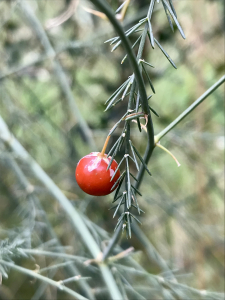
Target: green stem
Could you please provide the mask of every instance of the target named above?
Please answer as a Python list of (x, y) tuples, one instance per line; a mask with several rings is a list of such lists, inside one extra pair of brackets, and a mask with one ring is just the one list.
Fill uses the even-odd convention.
[(212, 86), (203, 94), (191, 105), (182, 113), (170, 124), (163, 130), (158, 134), (155, 137), (155, 141), (156, 143), (172, 129), (181, 121), (191, 112), (201, 103), (212, 93), (225, 81), (225, 75), (224, 75)]
[(114, 247), (118, 241), (121, 234), (123, 223), (122, 221), (121, 223), (114, 234), (105, 250), (104, 250), (102, 258), (102, 262), (103, 260), (104, 262), (111, 253)]
[(55, 58), (51, 60), (55, 74), (56, 76), (62, 91), (64, 94), (70, 109), (71, 116), (74, 121), (78, 121), (81, 130), (89, 145), (91, 149), (96, 149), (96, 145), (92, 135), (92, 133), (86, 121), (81, 114), (76, 103), (73, 93), (68, 82), (68, 80), (62, 67), (58, 60), (56, 59), (56, 53), (50, 42), (46, 33), (40, 22), (27, 2), (21, 1), (20, 6), (23, 18), (27, 21), (34, 32), (41, 42), (45, 51), (46, 56), (49, 57)]
[[(17, 154), (17, 157), (21, 159), (25, 164), (29, 166), (35, 176), (48, 190), (53, 197), (58, 201), (65, 211), (70, 219), (70, 220), (73, 225), (75, 230), (79, 233), (85, 244), (94, 258), (98, 257), (100, 252), (98, 245), (95, 241), (76, 208), (72, 204), (55, 184), (51, 179), (44, 171), (40, 166), (28, 153), (23, 147), (11, 133), (3, 119), (2, 119), (0, 115), (0, 139)], [(103, 278), (107, 286), (110, 293), (112, 299), (116, 300), (121, 298), (121, 294), (111, 273), (108, 267), (103, 264), (99, 266)]]
[(36, 272), (32, 270), (29, 270), (26, 268), (21, 267), (14, 264), (15, 263), (7, 262), (5, 261), (0, 259), (0, 264), (1, 264), (16, 270), (19, 271), (19, 272), (35, 278), (56, 287), (57, 288), (61, 291), (66, 293), (72, 296), (76, 299), (81, 300), (89, 300), (71, 289), (66, 287), (58, 282), (55, 281), (39, 274)]
[[(148, 115), (148, 125), (147, 125), (150, 148), (154, 149), (154, 131), (152, 122), (151, 115), (148, 104), (147, 96), (144, 83), (141, 72), (140, 73), (139, 65), (137, 61), (130, 43), (125, 34), (122, 27), (116, 19), (112, 10), (111, 9), (105, 1), (101, 0), (92, 0), (90, 1), (94, 4), (106, 15), (116, 31), (120, 37), (121, 40), (126, 51), (131, 64), (135, 75), (135, 79), (138, 85), (143, 112)], [(152, 7), (150, 12), (152, 12), (155, 0), (151, 0), (151, 2), (150, 6)]]

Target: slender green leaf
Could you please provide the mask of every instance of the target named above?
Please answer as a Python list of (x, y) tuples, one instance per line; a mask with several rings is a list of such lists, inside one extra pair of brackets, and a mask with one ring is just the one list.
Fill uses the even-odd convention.
[(128, 83), (129, 79), (129, 77), (114, 93), (109, 97), (105, 103), (106, 105), (120, 90)]
[(129, 140), (130, 145), (133, 156), (137, 170), (139, 171), (139, 167), (136, 157), (133, 147), (131, 140)]
[(121, 217), (122, 215), (122, 218), (120, 217), (114, 230), (115, 232), (116, 230), (119, 226), (123, 219), (123, 217), (125, 213), (122, 213)]
[(140, 220), (136, 219), (138, 218), (136, 217), (131, 213), (130, 214), (138, 223), (142, 224)]
[(171, 8), (173, 12), (177, 19), (177, 16), (174, 6), (172, 2), (172, 0), (169, 0), (169, 3)]
[(138, 211), (138, 212), (140, 216), (140, 209), (138, 203), (137, 198), (134, 192), (133, 191), (132, 189), (132, 196), (136, 205), (136, 207)]
[[(142, 37), (141, 34), (132, 46), (132, 48), (134, 48), (141, 38)], [(123, 63), (127, 57), (127, 53), (122, 60), (121, 63), (122, 65)], [(135, 32), (137, 32), (136, 30)]]
[(122, 9), (125, 4), (126, 4), (127, 0), (123, 2), (115, 12), (116, 13), (117, 13)]
[(140, 122), (140, 119), (138, 117), (137, 122), (138, 128), (141, 133), (142, 130)]
[(118, 144), (122, 137), (122, 135), (121, 135), (114, 144), (110, 150), (107, 155), (107, 159), (108, 158)]
[(148, 20), (149, 29), (150, 37), (150, 43), (153, 49), (154, 49), (154, 39), (151, 23), (149, 19)]
[(117, 167), (110, 181), (112, 181), (114, 178), (116, 174), (119, 169), (119, 168), (123, 161), (125, 157), (123, 157)]
[(154, 95), (150, 95), (147, 99), (147, 100), (152, 99), (150, 98)]
[(153, 85), (147, 72), (144, 66), (144, 64), (142, 64), (142, 65), (144, 72), (145, 73), (148, 80), (150, 86), (153, 92), (154, 94), (155, 92), (155, 90)]
[(171, 59), (169, 55), (160, 44), (155, 38), (155, 41), (157, 45), (165, 56), (169, 61), (174, 68), (177, 69), (177, 68), (175, 64), (172, 59)]
[(137, 181), (136, 177), (130, 172), (130, 174), (135, 181)]
[(138, 189), (136, 188), (134, 188), (136, 187), (131, 184), (132, 187), (141, 197), (142, 195)]
[(153, 68), (154, 68), (154, 66), (142, 59), (141, 61), (140, 59), (141, 62)]
[(149, 105), (149, 108), (158, 118), (159, 116), (155, 110), (151, 107)]
[[(112, 188), (111, 189), (111, 190), (115, 188), (115, 187), (118, 183), (119, 181), (120, 183), (121, 179), (122, 181), (125, 175), (126, 171), (123, 171), (119, 178), (117, 180), (114, 184)], [(114, 200), (115, 198), (115, 202), (118, 198), (116, 198), (117, 196), (115, 193)]]
[[(136, 205), (132, 204), (132, 207), (136, 208), (138, 211), (138, 207)], [(142, 209), (139, 208), (140, 212), (145, 213)]]
[(140, 95), (139, 91), (138, 91), (136, 103), (136, 107), (135, 111), (138, 112), (140, 100)]
[[(114, 198), (115, 199), (116, 199), (122, 185), (123, 181), (125, 177), (125, 172), (123, 177), (122, 175), (122, 177), (120, 181), (116, 190), (116, 192)], [(114, 183), (114, 188), (116, 186)], [(112, 187), (111, 190), (113, 189)]]
[(148, 173), (151, 177), (151, 172), (149, 171), (147, 166), (141, 156), (138, 151), (132, 143), (131, 143), (134, 150), (137, 155), (145, 168), (145, 169)]
[(128, 213), (126, 214), (127, 220), (127, 224), (129, 236), (131, 239), (131, 224), (130, 213)]
[(163, 6), (164, 9), (168, 20), (170, 26), (172, 31), (174, 32), (174, 27), (173, 26), (172, 21), (169, 14), (167, 9), (164, 3), (165, 2), (162, 2)]
[(127, 208), (129, 209), (131, 206), (131, 186), (130, 177), (129, 164), (129, 160), (127, 155), (126, 158), (126, 169), (127, 185), (127, 204), (128, 202)]
[(169, 5), (166, 0), (162, 0), (166, 6), (175, 23), (176, 23), (177, 27), (180, 32), (181, 36), (185, 39), (186, 38), (182, 28), (181, 27), (178, 21), (176, 16), (173, 11)]
[(124, 194), (119, 203), (117, 206), (117, 207), (113, 215), (113, 219), (115, 217), (120, 207), (121, 206), (125, 196), (125, 194)]

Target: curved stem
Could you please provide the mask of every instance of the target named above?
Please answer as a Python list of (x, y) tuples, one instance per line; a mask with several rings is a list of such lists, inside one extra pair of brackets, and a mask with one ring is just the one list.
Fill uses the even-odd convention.
[(118, 241), (120, 237), (122, 229), (123, 224), (121, 223), (118, 227), (112, 238), (111, 238), (109, 243), (105, 250), (104, 250), (102, 258), (102, 261), (105, 261), (107, 258), (111, 253), (111, 252)]
[[(53, 197), (58, 201), (65, 211), (70, 219), (73, 225), (75, 230), (79, 233), (84, 243), (94, 258), (98, 257), (100, 250), (97, 244), (77, 210), (66, 197), (61, 191), (58, 187), (53, 181), (44, 171), (40, 166), (28, 153), (13, 135), (12, 135), (3, 119), (2, 119), (0, 115), (0, 140), (1, 140), (16, 153), (17, 157), (21, 159), (31, 170), (35, 176), (48, 190)], [(100, 270), (110, 293), (112, 299), (122, 299), (120, 292), (112, 275), (108, 267), (102, 264), (103, 265), (99, 265)]]
[(191, 105), (182, 113), (170, 124), (163, 130), (158, 134), (155, 137), (155, 141), (156, 143), (171, 130), (191, 112), (202, 102), (212, 93), (224, 82), (225, 82), (225, 75), (224, 75), (212, 86), (203, 94)]
[[(105, 13), (116, 31), (120, 37), (126, 51), (134, 72), (135, 76), (135, 80), (133, 83), (129, 101), (128, 108), (129, 109), (131, 105), (132, 95), (134, 92), (136, 83), (137, 83), (140, 95), (140, 99), (142, 107), (143, 112), (148, 115), (147, 129), (148, 137), (148, 142), (146, 150), (144, 159), (148, 161), (151, 155), (155, 145), (154, 140), (154, 130), (151, 115), (148, 104), (148, 100), (142, 76), (141, 71), (141, 67), (138, 62), (142, 55), (147, 34), (148, 28), (147, 24), (146, 24), (141, 40), (138, 52), (137, 58), (136, 59), (129, 41), (125, 35), (123, 29), (115, 18), (113, 13), (109, 7), (101, 0), (91, 0), (95, 5)], [(118, 240), (121, 233), (122, 224), (116, 231), (113, 236), (110, 242), (103, 255), (103, 260), (105, 260), (111, 252), (113, 248)], [(155, 0), (151, 0), (151, 1), (147, 15), (150, 21), (152, 14), (155, 2)], [(142, 180), (145, 170), (142, 166), (138, 174), (140, 182), (137, 182), (139, 186)]]
[[(124, 32), (123, 29), (119, 23), (116, 19), (112, 10), (111, 9), (105, 1), (99, 0), (91, 0), (91, 2), (97, 6), (100, 10), (102, 10), (108, 18), (111, 23), (118, 34), (126, 51), (135, 75), (135, 79), (137, 83), (140, 94), (140, 98), (142, 106), (143, 112), (148, 115), (148, 127), (147, 125), (150, 148), (154, 149), (154, 131), (152, 122), (151, 115), (148, 104), (147, 96), (144, 83), (141, 72), (140, 71), (139, 66), (133, 51), (131, 45)], [(150, 13), (152, 13), (153, 8), (155, 1), (156, 0), (151, 0), (149, 16), (147, 17), (151, 18)]]
[(72, 296), (76, 299), (81, 300), (89, 300), (71, 289), (49, 278), (39, 274), (36, 272), (32, 270), (29, 270), (20, 266), (18, 266), (13, 263), (5, 261), (1, 259), (0, 260), (0, 264), (1, 264), (16, 270), (20, 272), (21, 273), (31, 276), (37, 279), (47, 283), (57, 288), (61, 291), (66, 293)]
[[(86, 139), (91, 149), (96, 149), (96, 145), (91, 131), (86, 121), (81, 114), (79, 110), (74, 97), (67, 78), (63, 69), (61, 65), (57, 59), (52, 59), (51, 62), (56, 76), (62, 91), (64, 94), (70, 109), (71, 116), (73, 120), (77, 120), (80, 126), (81, 131)], [(54, 58), (56, 57), (56, 53), (53, 47), (50, 42), (48, 37), (44, 29), (32, 9), (27, 2), (20, 1), (20, 6), (23, 18), (27, 21), (34, 32), (38, 38), (41, 42), (45, 51), (46, 56)]]

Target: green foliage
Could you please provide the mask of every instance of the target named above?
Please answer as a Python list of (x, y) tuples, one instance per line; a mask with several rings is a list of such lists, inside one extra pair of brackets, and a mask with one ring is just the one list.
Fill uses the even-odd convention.
[[(124, 89), (105, 113), (105, 102), (132, 74), (128, 55), (121, 66), (121, 60), (127, 55), (121, 44), (113, 53), (109, 52), (121, 38), (113, 39), (112, 47), (103, 43), (114, 35), (110, 23), (83, 10), (82, 5), (89, 7), (89, 2), (82, 3), (69, 19), (57, 27), (47, 30), (45, 26), (48, 20), (59, 15), (67, 9), (68, 1), (29, 1), (25, 1), (26, 9), (30, 6), (56, 53), (55, 60), (46, 56), (46, 50), (37, 28), (32, 21), (32, 14), (26, 15), (26, 10), (16, 1), (0, 1), (0, 54), (0, 114), (18, 141), (47, 173), (49, 177), (38, 177), (32, 162), (23, 159), (10, 144), (10, 140), (4, 141), (4, 128), (0, 122), (0, 273), (3, 279), (0, 289), (0, 298), (7, 299), (3, 294), (6, 290), (11, 298), (36, 299), (119, 299), (114, 293), (119, 293), (123, 299), (223, 299), (223, 264), (224, 256), (223, 237), (224, 213), (223, 192), (224, 178), (221, 166), (224, 149), (223, 127), (224, 117), (222, 109), (223, 89), (219, 88), (162, 139), (161, 143), (175, 155), (181, 164), (180, 169), (167, 153), (156, 147), (149, 162), (141, 160), (147, 144), (147, 135), (144, 129), (140, 132), (140, 122), (144, 125), (143, 115), (127, 115), (143, 111), (138, 85), (132, 100), (132, 85)], [(150, 26), (155, 40), (146, 39), (143, 45), (142, 36), (149, 26), (146, 16), (150, 1), (135, 1), (130, 4), (124, 22), (124, 30), (128, 34), (135, 53), (140, 57), (139, 45), (143, 46), (143, 62), (138, 64), (144, 73), (143, 64), (148, 75), (143, 74), (147, 97), (153, 93), (148, 81), (149, 77), (156, 93), (147, 102), (161, 117), (151, 114), (156, 135), (169, 125), (181, 113), (220, 78), (224, 69), (224, 59), (221, 51), (223, 44), (221, 1), (182, 1), (174, 2), (177, 18), (169, 1), (165, 1), (171, 8), (156, 2)], [(106, 137), (117, 122), (108, 148), (119, 163), (124, 184), (113, 196), (95, 198), (84, 194), (78, 187), (74, 178), (74, 170), (79, 159), (91, 151), (100, 151)], [(137, 187), (138, 169), (150, 170), (152, 177), (145, 173), (141, 186)], [(60, 190), (54, 195), (44, 179), (52, 179)], [(174, 20), (178, 19), (187, 37), (184, 42)], [(169, 55), (176, 66), (176, 71), (158, 46), (156, 40)], [(93, 249), (102, 253), (106, 264), (99, 263), (100, 256), (93, 255)], [(68, 89), (72, 94), (76, 109), (71, 108), (68, 95)], [(119, 1), (109, 1), (115, 11), (120, 5)], [(138, 23), (138, 31), (131, 34), (128, 30)], [(53, 62), (58, 63), (62, 70), (57, 73)], [(68, 202), (60, 202), (57, 197), (64, 195)], [(67, 89), (62, 82), (62, 73), (66, 77)], [(119, 234), (126, 225), (127, 231), (119, 238)], [(130, 188), (130, 193), (123, 194), (127, 184)], [(85, 125), (91, 129), (91, 137), (87, 133)], [(65, 203), (71, 203), (70, 209), (65, 210)], [(90, 233), (90, 240), (86, 239), (85, 230)], [(121, 135), (130, 131), (129, 138)], [(130, 139), (135, 148), (130, 147)], [(92, 140), (97, 146), (94, 150)], [(125, 207), (122, 214), (118, 211)], [(173, 23), (174, 34), (171, 29)]]

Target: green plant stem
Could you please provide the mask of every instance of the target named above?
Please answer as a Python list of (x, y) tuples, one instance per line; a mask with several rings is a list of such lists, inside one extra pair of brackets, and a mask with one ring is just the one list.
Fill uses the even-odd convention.
[[(33, 193), (32, 193), (28, 195), (30, 199), (32, 199), (36, 207), (43, 212), (42, 214), (44, 221), (47, 225), (47, 226), (49, 233), (59, 247), (58, 251), (60, 252), (58, 253), (52, 253), (58, 256), (57, 257), (67, 258), (68, 260), (68, 254), (64, 253), (64, 252), (61, 247), (62, 246), (55, 232), (52, 227), (51, 223), (50, 223), (44, 210), (40, 202), (38, 197)], [(24, 188), (25, 192), (29, 191), (30, 187), (32, 188), (32, 186), (20, 168), (15, 160), (12, 156), (8, 154), (4, 154), (4, 159), (12, 170), (16, 176), (20, 185)], [(92, 292), (91, 291), (90, 286), (84, 281), (79, 281), (78, 283), (82, 289), (83, 293), (91, 300), (95, 300), (95, 298)], [(71, 263), (65, 266), (68, 271), (70, 275), (70, 276), (79, 275), (80, 273), (76, 266)], [(30, 250), (31, 252), (31, 249), (23, 249), (24, 251), (25, 252)], [(77, 258), (78, 261), (80, 259), (78, 258)], [(36, 249), (33, 251), (37, 251)], [(73, 258), (76, 259), (75, 257)]]
[[(147, 96), (144, 83), (141, 72), (140, 71), (139, 66), (137, 61), (130, 43), (125, 34), (122, 27), (116, 19), (113, 12), (109, 6), (105, 1), (101, 0), (91, 0), (91, 2), (97, 6), (108, 18), (111, 23), (118, 34), (127, 53), (128, 58), (133, 69), (135, 75), (135, 79), (137, 83), (140, 95), (140, 99), (142, 106), (143, 112), (148, 115), (148, 122), (147, 126), (149, 143), (150, 144), (150, 148), (154, 149), (154, 131), (152, 122), (151, 115), (148, 104)], [(151, 4), (150, 5), (155, 2), (155, 0), (151, 0)]]
[[(117, 32), (121, 39), (125, 49), (128, 57), (133, 68), (135, 76), (135, 80), (133, 83), (129, 99), (128, 109), (131, 109), (132, 95), (134, 94), (136, 82), (137, 82), (139, 88), (141, 104), (142, 106), (143, 112), (147, 113), (148, 117), (147, 131), (148, 133), (148, 142), (146, 152), (149, 157), (150, 157), (154, 148), (154, 138), (151, 136), (154, 135), (154, 130), (151, 116), (148, 104), (147, 96), (142, 76), (140, 67), (137, 61), (141, 58), (143, 51), (146, 38), (148, 25), (146, 23), (139, 47), (137, 58), (135, 58), (133, 51), (128, 39), (127, 39), (122, 28), (107, 5), (100, 0), (91, 0), (94, 4), (100, 8), (107, 16)], [(111, 252), (113, 248), (118, 240), (121, 233), (122, 232), (117, 229), (103, 255), (103, 260), (105, 260)], [(155, 0), (151, 0), (148, 12), (148, 17), (150, 21), (152, 13), (154, 6)], [(139, 175), (141, 181), (143, 176), (145, 169), (141, 167), (140, 171), (141, 175)], [(122, 229), (122, 224), (118, 227)], [(128, 141), (128, 146), (129, 144), (129, 138)]]
[(76, 299), (81, 300), (89, 300), (71, 289), (66, 287), (58, 282), (55, 281), (39, 274), (37, 272), (30, 270), (27, 269), (20, 266), (15, 265), (14, 263), (5, 261), (0, 259), (0, 264), (1, 264), (16, 270), (26, 275), (31, 276), (37, 279), (47, 283), (57, 288), (61, 291), (67, 293), (67, 294), (72, 296)]
[(158, 252), (146, 236), (135, 221), (132, 224), (132, 229), (134, 233), (144, 247), (146, 254), (150, 261), (154, 261), (157, 266), (162, 270), (160, 271), (166, 272), (170, 277), (170, 279), (174, 280), (175, 283), (176, 281), (176, 280), (172, 272), (165, 261)]
[(163, 130), (158, 134), (155, 137), (155, 141), (156, 143), (171, 130), (179, 123), (191, 112), (201, 103), (212, 93), (225, 81), (225, 75), (224, 75), (212, 86), (203, 94), (191, 105), (182, 113), (170, 124)]
[(118, 227), (112, 238), (110, 240), (108, 245), (103, 253), (102, 260), (103, 261), (105, 261), (107, 258), (111, 253), (114, 247), (117, 243), (120, 237), (122, 229), (123, 223), (121, 223)]
[[(82, 115), (81, 115), (72, 92), (65, 74), (60, 64), (56, 59), (51, 60), (54, 70), (62, 91), (65, 95), (68, 105), (70, 109), (71, 115), (74, 121), (78, 121), (81, 130), (84, 136), (92, 150), (96, 148), (95, 142), (93, 138), (92, 133)], [(24, 3), (23, 1), (20, 1), (20, 5), (23, 17), (24, 17), (31, 27), (41, 42), (46, 52), (46, 56), (54, 58), (56, 57), (56, 53), (49, 40), (47, 35), (40, 22), (30, 7), (28, 2)]]
[[(75, 230), (79, 233), (85, 244), (94, 258), (97, 258), (101, 252), (97, 244), (88, 229), (84, 222), (79, 213), (71, 203), (62, 192), (40, 166), (28, 153), (12, 134), (10, 132), (4, 120), (0, 117), (0, 139), (4, 142), (6, 146), (10, 147), (15, 153), (31, 170), (35, 176), (47, 189), (50, 193), (60, 204), (67, 214), (71, 221), (73, 225)], [(109, 269), (106, 265), (100, 263), (99, 267), (106, 284), (111, 295), (112, 299), (116, 300), (121, 298), (121, 294)]]

